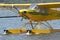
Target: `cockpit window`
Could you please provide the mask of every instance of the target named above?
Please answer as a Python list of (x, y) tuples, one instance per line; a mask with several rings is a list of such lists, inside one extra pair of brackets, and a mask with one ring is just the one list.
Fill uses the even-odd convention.
[(34, 10), (37, 6), (37, 4), (33, 4), (27, 9), (31, 9)]

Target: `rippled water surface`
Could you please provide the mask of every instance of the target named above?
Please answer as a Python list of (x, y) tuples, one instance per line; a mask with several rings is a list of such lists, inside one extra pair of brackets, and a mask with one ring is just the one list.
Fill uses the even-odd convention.
[(0, 40), (60, 40), (60, 33), (53, 33), (51, 34), (47, 35), (49, 34), (41, 35), (34, 35), (28, 36), (24, 34), (12, 35), (13, 34), (9, 35), (0, 35)]

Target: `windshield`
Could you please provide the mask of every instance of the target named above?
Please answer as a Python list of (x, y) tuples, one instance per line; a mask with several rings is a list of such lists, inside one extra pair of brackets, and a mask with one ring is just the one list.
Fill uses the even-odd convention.
[(36, 2), (35, 4), (33, 4), (27, 9), (35, 9), (37, 6)]

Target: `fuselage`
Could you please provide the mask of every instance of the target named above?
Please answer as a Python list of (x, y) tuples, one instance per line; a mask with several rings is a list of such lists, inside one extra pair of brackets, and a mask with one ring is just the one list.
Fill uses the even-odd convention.
[[(19, 15), (20, 13), (20, 17), (21, 15), (22, 17), (28, 19), (29, 18), (30, 20), (35, 21), (42, 21), (53, 20), (60, 19), (60, 11), (52, 10), (48, 10), (48, 13), (39, 12), (36, 10), (31, 10), (25, 9), (21, 9)], [(22, 16), (24, 12), (25, 10), (26, 14), (26, 15), (28, 18), (25, 17), (25, 16)]]

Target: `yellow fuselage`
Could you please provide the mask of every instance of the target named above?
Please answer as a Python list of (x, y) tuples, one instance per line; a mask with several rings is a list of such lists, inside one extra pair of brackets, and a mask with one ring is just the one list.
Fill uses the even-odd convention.
[[(49, 8), (48, 13), (44, 13), (38, 12), (35, 10), (30, 10), (23, 9), (19, 11), (21, 12), (19, 13), (21, 17), (22, 16), (24, 11), (26, 11), (26, 16), (28, 16), (30, 20), (35, 21), (42, 21), (53, 20), (60, 19), (60, 11), (50, 9)], [(24, 16), (23, 16), (24, 18), (26, 17)], [(27, 17), (27, 19), (28, 19), (28, 18)]]

